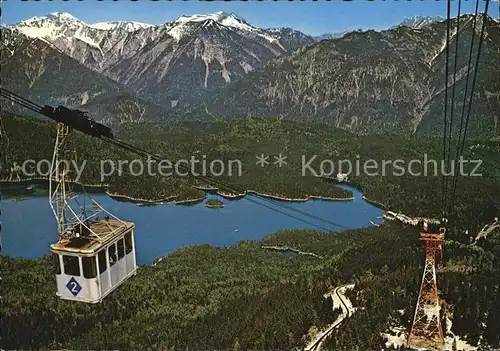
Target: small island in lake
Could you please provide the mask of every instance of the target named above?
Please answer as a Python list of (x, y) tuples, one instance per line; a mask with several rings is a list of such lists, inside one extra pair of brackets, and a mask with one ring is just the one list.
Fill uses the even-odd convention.
[(205, 202), (205, 206), (209, 208), (220, 208), (224, 207), (224, 203), (223, 202), (219, 200), (210, 199), (206, 201)]
[(24, 195), (15, 195), (17, 196), (13, 196), (12, 199), (14, 201), (22, 201), (27, 199), (28, 198)]

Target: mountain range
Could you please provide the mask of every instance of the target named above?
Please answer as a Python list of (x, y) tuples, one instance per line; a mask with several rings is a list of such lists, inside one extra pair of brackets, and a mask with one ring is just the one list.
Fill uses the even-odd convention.
[[(305, 47), (271, 61), (264, 67), (246, 76), (200, 106), (186, 107), (181, 114), (186, 117), (201, 119), (206, 118), (278, 116), (289, 119), (305, 119), (325, 122), (356, 133), (376, 133), (394, 132), (410, 134), (417, 133), (442, 135), (445, 96), (444, 91), (446, 59), (446, 22), (432, 22), (415, 28), (404, 25), (378, 32), (373, 30), (351, 32), (338, 39), (321, 41)], [(500, 26), (497, 20), (487, 17), (470, 116), (469, 133), (483, 137), (498, 137), (500, 133), (500, 88), (498, 59), (500, 50)], [(448, 89), (448, 114), (451, 109), (451, 97), (454, 96), (454, 133), (459, 131), (459, 121), (464, 106), (463, 102), (467, 78), (470, 44), (473, 32), (474, 45), (469, 78), (469, 93), (476, 61), (482, 18), (478, 18), (474, 28), (472, 15), (460, 16), (460, 30), (457, 34), (457, 18), (451, 22), (451, 30)], [(456, 75), (452, 75), (457, 51)]]
[[(165, 111), (161, 107), (137, 97), (134, 91), (82, 65), (70, 57), (60, 52), (51, 45), (44, 41), (27, 37), (15, 29), (7, 28), (2, 28), (2, 40), (0, 45), (1, 85), (41, 105), (63, 105), (73, 108), (81, 108), (88, 111), (104, 123), (111, 124), (134, 120), (159, 119), (164, 117)], [(2, 100), (2, 108), (17, 113), (30, 113), (25, 109)]]
[(133, 22), (116, 22), (100, 23), (89, 25), (66, 13), (55, 13), (42, 17), (36, 17), (20, 22), (13, 27), (28, 37), (41, 39), (85, 66), (119, 83), (124, 84), (138, 94), (167, 109), (179, 106), (201, 102), (226, 85), (241, 78), (270, 59), (300, 47), (315, 42), (313, 38), (290, 28), (260, 29), (252, 26), (236, 15), (219, 12), (214, 14), (204, 15), (182, 16), (175, 21), (156, 26)]
[[(291, 28), (264, 29), (253, 26), (237, 15), (218, 12), (213, 14), (181, 16), (177, 20), (158, 25), (135, 22), (109, 22), (88, 24), (67, 13), (53, 13), (43, 17), (34, 17), (11, 26), (2, 26), (1, 56), (3, 85), (42, 103), (63, 104), (88, 110), (96, 118), (109, 124), (146, 119), (162, 120), (174, 117), (200, 119), (217, 117), (282, 116), (289, 118), (322, 120), (342, 128), (361, 133), (387, 131), (403, 132), (434, 131), (433, 123), (441, 114), (443, 78), (445, 25), (439, 18), (416, 17), (405, 20), (398, 26), (382, 31), (360, 31), (336, 33), (313, 37)], [(488, 39), (484, 41), (481, 68), (478, 82), (483, 87), (479, 94), (486, 107), (480, 109), (482, 129), (498, 133), (498, 120), (492, 112), (498, 106), (499, 86), (491, 77), (499, 72), (493, 57), (498, 54), (498, 22), (491, 19), (488, 23)], [(461, 18), (460, 58), (467, 48), (463, 37), (470, 36), (472, 17), (466, 15)], [(461, 92), (467, 62), (465, 58), (461, 61), (457, 84)]]

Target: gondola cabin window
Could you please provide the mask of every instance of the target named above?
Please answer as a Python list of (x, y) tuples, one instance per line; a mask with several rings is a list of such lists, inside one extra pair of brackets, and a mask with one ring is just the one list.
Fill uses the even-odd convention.
[(99, 269), (100, 274), (101, 274), (106, 271), (107, 267), (106, 256), (106, 250), (104, 249), (100, 251), (99, 251), (98, 255)]
[(82, 257), (82, 261), (83, 273), (84, 277), (88, 279), (95, 278), (97, 275), (97, 269), (95, 259), (95, 257)]
[(130, 231), (127, 233), (126, 234), (124, 238), (125, 240), (125, 253), (128, 254), (133, 251), (132, 239), (132, 235)]
[(110, 267), (114, 265), (116, 263), (117, 259), (116, 245), (114, 244), (113, 244), (109, 246), (108, 251), (110, 266)]
[(123, 258), (125, 254), (125, 250), (124, 243), (123, 239), (119, 239), (117, 243), (118, 259), (122, 259)]
[(79, 260), (77, 256), (73, 256), (63, 255), (63, 259), (64, 271), (65, 274), (75, 276), (80, 276), (80, 271)]
[(61, 273), (61, 269), (59, 255), (53, 253), (52, 256), (54, 267), (56, 275), (60, 275)]

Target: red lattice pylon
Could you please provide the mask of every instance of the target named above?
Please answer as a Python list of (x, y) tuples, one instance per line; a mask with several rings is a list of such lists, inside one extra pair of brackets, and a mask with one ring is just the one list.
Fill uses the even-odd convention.
[(442, 254), (444, 241), (444, 234), (434, 234), (420, 233), (420, 240), (424, 241), (426, 252), (426, 257), (422, 280), (413, 322), (407, 345), (409, 348), (434, 350), (441, 351), (444, 347), (444, 339), (440, 316), (440, 306), (437, 286), (436, 273), (436, 253), (442, 258)]

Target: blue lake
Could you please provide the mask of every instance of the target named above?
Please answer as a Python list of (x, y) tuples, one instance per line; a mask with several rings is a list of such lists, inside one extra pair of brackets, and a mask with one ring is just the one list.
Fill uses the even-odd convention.
[[(314, 226), (259, 205), (245, 198), (234, 200), (227, 200), (217, 195), (209, 194), (206, 198), (223, 200), (225, 207), (217, 209), (209, 209), (202, 203), (190, 206), (167, 204), (151, 206), (139, 206), (133, 203), (117, 201), (104, 194), (91, 194), (91, 196), (107, 210), (122, 219), (136, 223), (135, 232), (138, 264), (143, 265), (151, 264), (155, 258), (165, 255), (179, 248), (193, 245), (208, 244), (216, 246), (226, 246), (233, 245), (242, 240), (258, 240), (269, 234), (284, 229), (300, 228), (319, 229)], [(22, 201), (2, 198), (2, 254), (15, 257), (34, 258), (50, 253), (49, 246), (58, 240), (56, 221), (49, 205), (48, 196), (30, 196)], [(286, 205), (342, 225), (349, 228), (358, 228), (372, 226), (370, 222), (381, 223), (382, 210), (363, 200), (360, 191), (343, 185), (339, 185), (354, 192), (354, 201), (334, 201), (312, 200), (305, 202), (285, 202)], [(266, 202), (267, 205), (331, 230), (341, 230), (330, 224), (306, 217)], [(255, 202), (263, 200), (253, 198)]]

